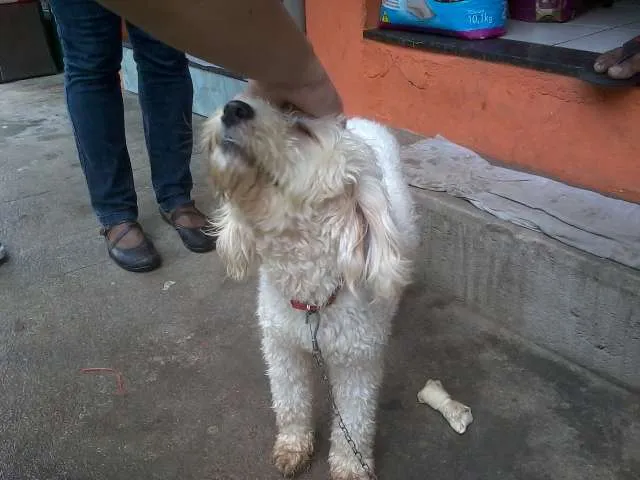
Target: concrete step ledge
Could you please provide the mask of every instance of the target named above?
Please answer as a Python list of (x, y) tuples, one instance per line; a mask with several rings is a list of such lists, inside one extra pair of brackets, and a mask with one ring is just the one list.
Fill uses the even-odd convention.
[(422, 231), (422, 243), (417, 262), (417, 280), (428, 287), (454, 296), (516, 334), (569, 360), (634, 390), (640, 390), (640, 272), (564, 245), (542, 234), (505, 222), (475, 208), (469, 203), (446, 194), (413, 188)]

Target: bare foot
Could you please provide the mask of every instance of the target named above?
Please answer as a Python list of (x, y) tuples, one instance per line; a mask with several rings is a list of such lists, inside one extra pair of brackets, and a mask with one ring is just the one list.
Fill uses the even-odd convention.
[(597, 58), (594, 64), (594, 70), (599, 73), (607, 73), (608, 76), (615, 79), (626, 79), (630, 78), (640, 71), (640, 35), (625, 43), (623, 46), (604, 53)]

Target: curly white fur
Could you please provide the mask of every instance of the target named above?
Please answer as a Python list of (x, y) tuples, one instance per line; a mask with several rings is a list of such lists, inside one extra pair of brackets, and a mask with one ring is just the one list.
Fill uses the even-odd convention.
[[(304, 313), (291, 307), (291, 298), (313, 305), (323, 305), (338, 286), (344, 283), (334, 303), (322, 310), (318, 337), (329, 371), (337, 402), (347, 428), (372, 469), (377, 396), (382, 377), (384, 349), (402, 290), (411, 280), (410, 256), (417, 242), (411, 198), (400, 171), (398, 146), (392, 134), (383, 126), (364, 119), (311, 119), (284, 113), (261, 100), (242, 98), (255, 112), (254, 117), (226, 127), (219, 112), (207, 122), (204, 140), (208, 150), (212, 181), (223, 202), (215, 220), (218, 237), (217, 248), (230, 276), (240, 281), (255, 269), (259, 270), (258, 316), (262, 332), (262, 347), (268, 371), (278, 430), (274, 451), (274, 463), (286, 476), (296, 473), (310, 460), (313, 450), (311, 376), (312, 364), (310, 336)], [(345, 440), (342, 431), (334, 423), (329, 458), (332, 480), (365, 479), (364, 472)]]

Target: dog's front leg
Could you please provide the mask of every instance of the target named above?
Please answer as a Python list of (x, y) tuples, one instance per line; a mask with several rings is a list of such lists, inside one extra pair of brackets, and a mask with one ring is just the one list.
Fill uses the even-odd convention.
[(308, 465), (313, 453), (314, 443), (314, 435), (312, 425), (312, 387), (310, 374), (311, 368), (311, 359), (308, 353), (301, 350), (298, 346), (287, 344), (281, 339), (270, 336), (268, 331), (264, 331), (263, 340), (263, 350), (268, 369), (268, 374), (272, 394), (273, 408), (275, 412), (278, 431), (273, 453), (273, 460), (277, 468), (286, 476), (292, 476)]
[[(376, 413), (379, 389), (382, 379), (382, 370), (383, 360), (381, 355), (374, 355), (361, 358), (331, 358), (329, 362), (331, 381), (336, 404), (349, 434), (372, 473), (374, 469), (373, 449), (376, 429)], [(331, 446), (329, 461), (332, 480), (369, 480), (368, 476), (346, 439), (345, 434), (339, 423), (339, 419), (334, 417), (331, 439)]]

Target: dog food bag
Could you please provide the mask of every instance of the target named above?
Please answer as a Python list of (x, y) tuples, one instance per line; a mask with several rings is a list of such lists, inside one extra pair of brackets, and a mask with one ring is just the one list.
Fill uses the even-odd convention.
[(468, 39), (481, 39), (497, 37), (502, 35), (506, 32), (507, 0), (381, 0), (379, 28), (394, 28), (414, 30), (437, 33)]

